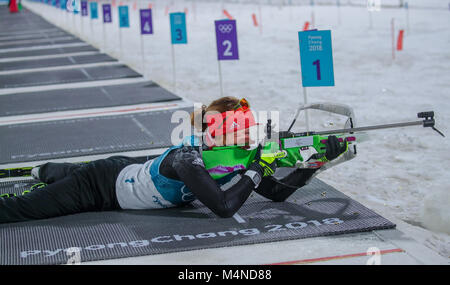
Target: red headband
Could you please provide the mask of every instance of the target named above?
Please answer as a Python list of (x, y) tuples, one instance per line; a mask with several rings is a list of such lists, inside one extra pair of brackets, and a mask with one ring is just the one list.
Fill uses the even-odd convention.
[(246, 129), (257, 124), (251, 111), (248, 107), (245, 111), (237, 110), (239, 111), (228, 111), (221, 113), (217, 113), (210, 115), (206, 114), (206, 121), (208, 126), (208, 130), (211, 136), (214, 137), (218, 135), (222, 135), (228, 133), (236, 132), (243, 129)]

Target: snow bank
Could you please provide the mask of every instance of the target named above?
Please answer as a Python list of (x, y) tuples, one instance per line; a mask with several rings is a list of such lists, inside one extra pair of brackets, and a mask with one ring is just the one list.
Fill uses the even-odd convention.
[(426, 195), (421, 210), (421, 221), (424, 226), (434, 231), (450, 234), (450, 196), (448, 188), (443, 188)]

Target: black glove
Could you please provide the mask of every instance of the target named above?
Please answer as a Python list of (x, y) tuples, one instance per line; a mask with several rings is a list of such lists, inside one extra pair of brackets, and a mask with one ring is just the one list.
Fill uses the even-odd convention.
[(276, 164), (276, 160), (273, 158), (261, 158), (261, 151), (262, 147), (259, 143), (256, 153), (255, 157), (251, 164), (248, 168), (248, 170), (254, 170), (258, 172), (262, 177), (265, 176), (271, 176), (273, 175), (275, 171), (277, 166)]
[(341, 154), (347, 150), (347, 140), (344, 140), (344, 142), (342, 146), (341, 144), (336, 136), (332, 135), (330, 135), (325, 143), (326, 147), (326, 150), (325, 157), (330, 161), (336, 158)]
[(174, 167), (179, 164), (188, 163), (199, 166), (205, 168), (204, 163), (200, 154), (194, 147), (190, 146), (183, 146), (183, 147), (177, 150), (176, 151), (173, 162)]

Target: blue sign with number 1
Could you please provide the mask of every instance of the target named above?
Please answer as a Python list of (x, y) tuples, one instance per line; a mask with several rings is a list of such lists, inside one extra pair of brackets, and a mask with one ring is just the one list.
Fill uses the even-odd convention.
[(171, 32), (172, 44), (187, 44), (187, 40), (186, 23), (185, 13), (171, 13), (170, 16)]
[(308, 31), (299, 32), (300, 55), (301, 65), (302, 83), (303, 87), (322, 86), (335, 86), (334, 80), (333, 61), (332, 53), (331, 30), (322, 31), (312, 30)]

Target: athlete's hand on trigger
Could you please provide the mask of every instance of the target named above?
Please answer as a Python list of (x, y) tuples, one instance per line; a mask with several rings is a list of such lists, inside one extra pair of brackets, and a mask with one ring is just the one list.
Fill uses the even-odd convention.
[(256, 153), (256, 155), (251, 166), (249, 166), (255, 168), (254, 164), (258, 165), (261, 169), (263, 176), (272, 176), (274, 173), (276, 169), (276, 160), (274, 156), (268, 156), (262, 155), (262, 146), (263, 145), (259, 144)]
[(326, 147), (326, 150), (325, 157), (330, 161), (336, 158), (347, 150), (347, 146), (348, 144), (347, 140), (344, 140), (344, 142), (341, 146), (341, 144), (336, 136), (332, 135), (330, 135), (325, 143)]

